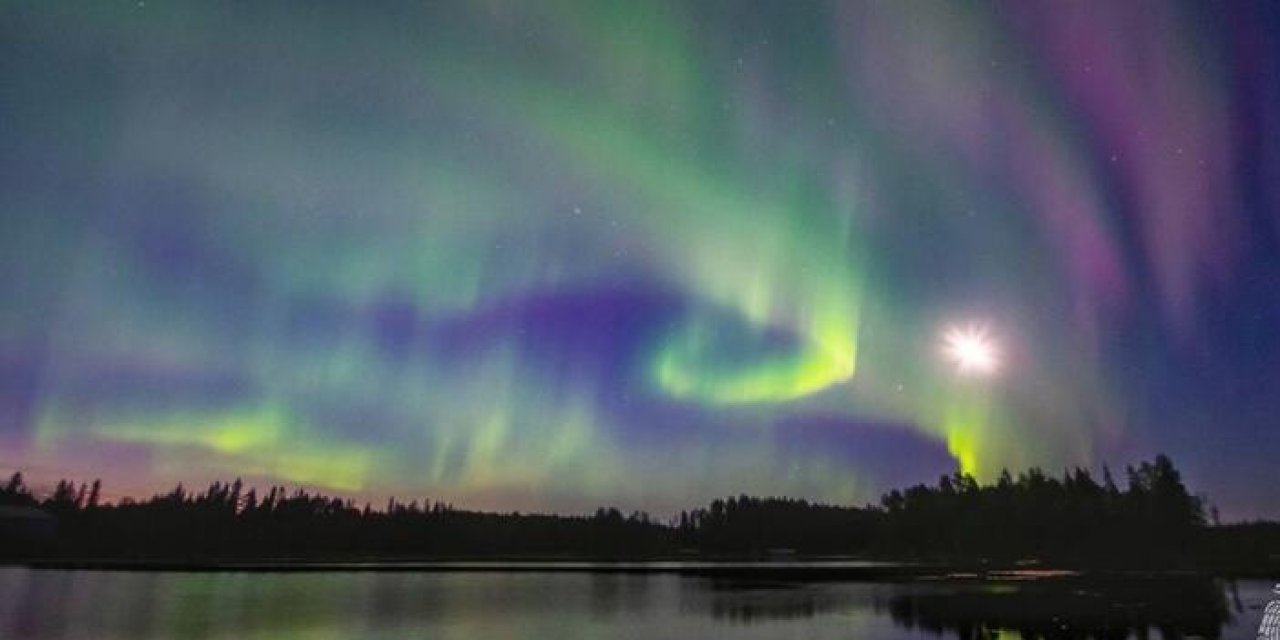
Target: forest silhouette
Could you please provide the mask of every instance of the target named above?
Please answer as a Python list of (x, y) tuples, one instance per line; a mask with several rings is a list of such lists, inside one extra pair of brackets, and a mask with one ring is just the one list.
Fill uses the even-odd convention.
[(1207, 519), (1204, 499), (1189, 493), (1172, 461), (1163, 455), (1126, 470), (1122, 488), (1105, 469), (1100, 481), (1080, 467), (1055, 478), (1036, 468), (1014, 476), (1007, 472), (987, 486), (962, 473), (942, 477), (937, 483), (888, 492), (875, 506), (843, 507), (787, 498), (729, 497), (661, 521), (645, 513), (603, 508), (588, 516), (483, 512), (461, 509), (446, 503), (392, 498), (378, 507), (302, 490), (274, 486), (263, 492), (237, 481), (217, 482), (196, 493), (181, 486), (147, 499), (104, 503), (100, 480), (87, 484), (61, 480), (49, 496), (37, 496), (18, 472), (0, 489), (0, 556), (10, 561), (247, 562), (394, 560), (461, 558), (585, 558), (592, 559), (731, 558), (842, 556), (951, 563), (1029, 563), (1147, 568), (1229, 567), (1263, 572), (1280, 560), (1280, 522), (1219, 525)]

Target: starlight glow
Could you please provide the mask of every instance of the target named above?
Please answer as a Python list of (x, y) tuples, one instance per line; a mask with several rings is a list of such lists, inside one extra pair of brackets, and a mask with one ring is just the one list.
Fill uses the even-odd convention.
[(947, 329), (943, 339), (945, 356), (954, 363), (961, 374), (980, 376), (992, 375), (999, 367), (999, 349), (986, 328), (978, 325), (954, 326)]

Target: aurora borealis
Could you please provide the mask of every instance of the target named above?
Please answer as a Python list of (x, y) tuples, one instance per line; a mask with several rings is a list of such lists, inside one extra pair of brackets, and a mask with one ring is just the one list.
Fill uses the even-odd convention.
[[(738, 492), (861, 503), (889, 488), (962, 469), (989, 481), (1003, 468), (1122, 465), (1164, 451), (1231, 517), (1280, 516), (1280, 449), (1280, 7), (1267, 3), (988, 2), (567, 2), (229, 3), (147, 2), (7, 2), (0, 9), (0, 466), (41, 478), (100, 476), (120, 493), (144, 494), (176, 482), (240, 476), (368, 496), (426, 496), (476, 507), (575, 510), (607, 503), (659, 512)], [(943, 332), (953, 323), (982, 323), (1001, 344), (995, 376), (959, 376), (940, 354)]]

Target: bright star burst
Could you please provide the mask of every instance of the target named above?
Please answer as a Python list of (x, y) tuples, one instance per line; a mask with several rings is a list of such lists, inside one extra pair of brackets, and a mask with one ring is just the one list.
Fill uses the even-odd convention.
[(944, 355), (955, 364), (962, 375), (990, 375), (999, 368), (999, 349), (985, 326), (978, 325), (950, 326), (944, 334)]

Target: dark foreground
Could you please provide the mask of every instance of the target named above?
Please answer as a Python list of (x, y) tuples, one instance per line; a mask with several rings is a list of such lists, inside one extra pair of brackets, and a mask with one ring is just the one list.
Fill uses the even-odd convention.
[[(12, 567), (0, 569), (0, 637), (11, 638), (511, 638), (877, 638), (890, 640), (945, 637), (1106, 638), (1149, 637), (1254, 638), (1263, 607), (1272, 597), (1270, 580), (1230, 581), (1189, 574), (1077, 574), (1050, 572), (1019, 572), (985, 575), (916, 575), (891, 578), (880, 567), (850, 563), (726, 565), (712, 563), (611, 565), (584, 563), (524, 564), (519, 571), (484, 563), (446, 564), (387, 566), (356, 565), (301, 572), (255, 571), (73, 571)], [(861, 570), (880, 580), (846, 580)]]
[(131, 563), (153, 568), (375, 561), (397, 566), (408, 561), (466, 559), (728, 559), (847, 557), (1012, 567), (1033, 558), (1044, 565), (1137, 570), (1192, 570), (1219, 575), (1268, 575), (1280, 570), (1280, 523), (1245, 523), (1222, 526), (1206, 521), (1203, 501), (1188, 491), (1171, 460), (1159, 455), (1155, 461), (1126, 469), (1127, 483), (1123, 490), (1105, 470), (1100, 483), (1082, 468), (1055, 478), (1035, 468), (984, 486), (961, 474), (941, 478), (936, 486), (919, 485), (884, 495), (880, 505), (836, 506), (778, 497), (733, 496), (664, 520), (603, 507), (590, 516), (469, 511), (439, 501), (390, 499), (382, 509), (333, 496), (273, 487), (262, 494), (238, 481), (212, 484), (202, 492), (189, 492), (180, 485), (170, 492), (139, 500), (101, 501), (101, 483), (60, 482), (50, 496), (38, 495), (17, 472), (0, 489), (0, 562)]

